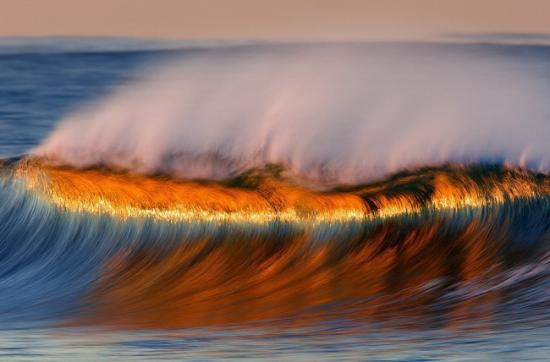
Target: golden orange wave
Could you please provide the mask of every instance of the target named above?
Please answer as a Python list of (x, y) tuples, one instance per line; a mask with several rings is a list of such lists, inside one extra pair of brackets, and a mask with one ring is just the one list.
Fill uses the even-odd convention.
[[(431, 169), (366, 186), (327, 191), (312, 191), (290, 181), (273, 177), (258, 177), (238, 187), (225, 183), (195, 182), (91, 170), (78, 170), (47, 165), (39, 161), (27, 160), (18, 165), (17, 176), (25, 185), (62, 210), (73, 213), (107, 214), (123, 221), (132, 218), (148, 218), (169, 223), (248, 224), (266, 226), (262, 234), (228, 228), (223, 236), (204, 235), (200, 240), (186, 241), (168, 251), (154, 246), (124, 250), (109, 260), (94, 287), (83, 302), (86, 307), (76, 323), (89, 323), (128, 328), (172, 328), (268, 321), (298, 325), (336, 317), (383, 320), (406, 317), (414, 321), (433, 312), (433, 303), (458, 282), (487, 280), (498, 274), (509, 261), (501, 252), (508, 241), (512, 219), (499, 219), (494, 214), (474, 215), (465, 223), (449, 228), (449, 217), (439, 211), (496, 206), (511, 201), (549, 196), (549, 177), (540, 177), (521, 170), (500, 170), (475, 178), (464, 169)], [(457, 321), (473, 315), (477, 318), (488, 318), (500, 292), (495, 291), (454, 303), (448, 320)], [(373, 227), (325, 243), (311, 244), (311, 236), (317, 225), (358, 221)], [(283, 236), (272, 228), (273, 223), (304, 225)], [(398, 216), (417, 215), (421, 220), (403, 224)], [(434, 211), (435, 215), (425, 216), (427, 210)]]
[(122, 219), (135, 218), (149, 218), (170, 222), (240, 223), (263, 224), (278, 222), (309, 224), (358, 221), (387, 218), (407, 214), (415, 214), (425, 209), (441, 210), (483, 206), (502, 203), (506, 200), (518, 198), (530, 198), (548, 194), (550, 189), (548, 180), (538, 181), (531, 174), (511, 169), (498, 180), (487, 178), (482, 186), (471, 179), (456, 172), (433, 171), (429, 176), (432, 189), (428, 202), (420, 202), (415, 189), (407, 190), (406, 186), (417, 181), (418, 176), (405, 177), (396, 181), (367, 186), (358, 189), (339, 192), (315, 192), (287, 181), (267, 177), (259, 181), (254, 188), (231, 187), (220, 183), (204, 183), (90, 170), (81, 170), (51, 166), (41, 162), (27, 160), (19, 165), (17, 172), (18, 177), (24, 180), (27, 187), (40, 192), (50, 202), (64, 210), (79, 213), (106, 214)]

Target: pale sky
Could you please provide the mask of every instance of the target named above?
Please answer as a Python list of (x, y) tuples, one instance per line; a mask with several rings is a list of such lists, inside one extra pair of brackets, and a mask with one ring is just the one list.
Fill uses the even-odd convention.
[(300, 40), (413, 40), (432, 39), (443, 33), (550, 33), (550, 0), (0, 0), (0, 36), (111, 36), (184, 39), (237, 39)]

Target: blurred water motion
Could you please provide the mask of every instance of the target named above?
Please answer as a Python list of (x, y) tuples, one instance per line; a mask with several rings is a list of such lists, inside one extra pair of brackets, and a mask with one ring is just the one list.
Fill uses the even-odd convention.
[[(311, 181), (280, 165), (271, 164), (245, 170), (222, 180), (184, 180), (169, 174), (145, 174), (97, 165), (83, 170), (29, 154), (65, 115), (81, 104), (125, 85), (138, 66), (191, 51), (81, 51), (18, 52), (13, 49), (0, 53), (0, 152), (5, 156), (0, 171), (0, 360), (159, 359), (365, 360), (487, 360), (544, 360), (548, 357), (550, 257), (550, 178), (537, 170), (501, 162), (448, 163), (410, 169), (371, 182), (341, 185)], [(460, 46), (460, 51), (495, 54), (525, 66), (546, 69), (550, 52), (546, 47), (514, 46)]]

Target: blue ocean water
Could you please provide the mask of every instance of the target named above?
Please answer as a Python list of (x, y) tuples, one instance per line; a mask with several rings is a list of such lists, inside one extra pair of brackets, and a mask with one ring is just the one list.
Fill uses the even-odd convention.
[[(44, 274), (55, 269), (57, 275), (74, 273), (73, 264), (61, 262), (70, 259), (74, 249), (66, 249), (56, 265), (35, 263), (25, 264), (23, 258), (8, 266), (6, 255), (18, 254), (17, 245), (25, 245), (30, 240), (45, 240), (51, 243), (45, 230), (64, 227), (52, 217), (28, 217), (27, 222), (32, 227), (19, 226), (20, 241), (16, 237), (0, 238), (0, 290), (4, 292), (0, 299), (0, 352), (0, 360), (183, 360), (245, 359), (262, 360), (386, 360), (390, 361), (459, 360), (550, 360), (550, 319), (548, 315), (549, 281), (548, 257), (537, 265), (528, 265), (522, 270), (533, 275), (527, 280), (535, 285), (521, 284), (525, 291), (517, 292), (517, 284), (505, 292), (515, 297), (507, 299), (508, 305), (496, 306), (496, 320), (479, 319), (447, 324), (435, 323), (426, 327), (396, 328), (382, 324), (343, 320), (323, 322), (310, 327), (282, 328), (232, 326), (184, 329), (108, 330), (92, 327), (70, 327), (50, 321), (42, 311), (47, 309), (53, 315), (62, 314), (72, 306), (57, 301), (56, 297), (64, 294), (67, 280), (41, 280), (32, 268), (40, 267)], [(20, 157), (37, 145), (52, 131), (58, 121), (75, 109), (102, 97), (133, 78), (137, 70), (153, 62), (178, 54), (185, 56), (187, 50), (119, 49), (107, 41), (86, 49), (86, 42), (76, 42), (78, 47), (63, 46), (63, 39), (52, 43), (25, 45), (11, 43), (0, 47), (0, 154), (3, 158)], [(501, 53), (519, 63), (541, 68), (543, 74), (550, 70), (550, 48), (525, 46), (476, 46), (464, 46), (465, 51)], [(49, 298), (28, 300), (27, 296), (34, 297), (32, 289), (47, 288)], [(13, 269), (23, 273), (18, 280), (26, 280), (26, 285), (11, 284)], [(528, 309), (533, 315), (525, 315), (522, 306), (534, 300), (540, 300), (536, 308)], [(22, 206), (22, 199), (4, 197), (2, 203), (15, 202), (9, 210)], [(16, 229), (5, 220), (0, 230), (6, 235)], [(37, 247), (31, 254), (56, 252), (45, 247)], [(81, 229), (75, 228), (72, 241), (78, 241)], [(91, 256), (93, 250), (77, 250)], [(71, 290), (77, 294), (78, 286), (71, 286)], [(548, 242), (547, 234), (543, 234), (542, 240)], [(36, 229), (43, 234), (34, 235)]]
[(75, 106), (96, 98), (107, 92), (117, 84), (131, 77), (135, 67), (160, 55), (152, 52), (80, 52), (70, 53), (44, 52), (21, 54), (14, 49), (14, 53), (0, 54), (0, 131), (1, 137), (0, 154), (9, 157), (21, 155), (40, 142), (52, 129), (58, 120), (72, 110)]

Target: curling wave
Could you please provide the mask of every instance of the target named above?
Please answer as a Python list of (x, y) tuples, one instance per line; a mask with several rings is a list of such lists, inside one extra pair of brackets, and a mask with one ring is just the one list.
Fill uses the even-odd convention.
[(253, 169), (225, 181), (185, 181), (164, 177), (150, 177), (97, 169), (82, 170), (51, 165), (39, 159), (25, 159), (2, 167), (0, 221), (0, 319), (5, 323), (40, 323), (95, 324), (126, 328), (184, 327), (257, 322), (302, 324), (337, 319), (382, 320), (409, 326), (437, 316), (437, 323), (508, 318), (516, 303), (522, 303), (521, 313), (528, 314), (548, 301), (548, 293), (540, 292), (549, 278), (550, 204), (550, 177), (523, 169), (484, 165), (474, 166), (448, 165), (400, 173), (379, 182), (314, 191), (295, 178), (287, 178), (281, 166)]
[(550, 132), (550, 85), (544, 47), (531, 57), (527, 48), (457, 45), (385, 44), (277, 45), (270, 44), (186, 50), (167, 62), (136, 75), (136, 79), (66, 117), (44, 142), (22, 159), (7, 161), (0, 168), (0, 325), (98, 325), (119, 328), (172, 328), (214, 325), (340, 323), (344, 321), (381, 321), (402, 327), (462, 323), (471, 327), (496, 322), (517, 324), (535, 318), (548, 322), (550, 266), (550, 192), (548, 136)]

